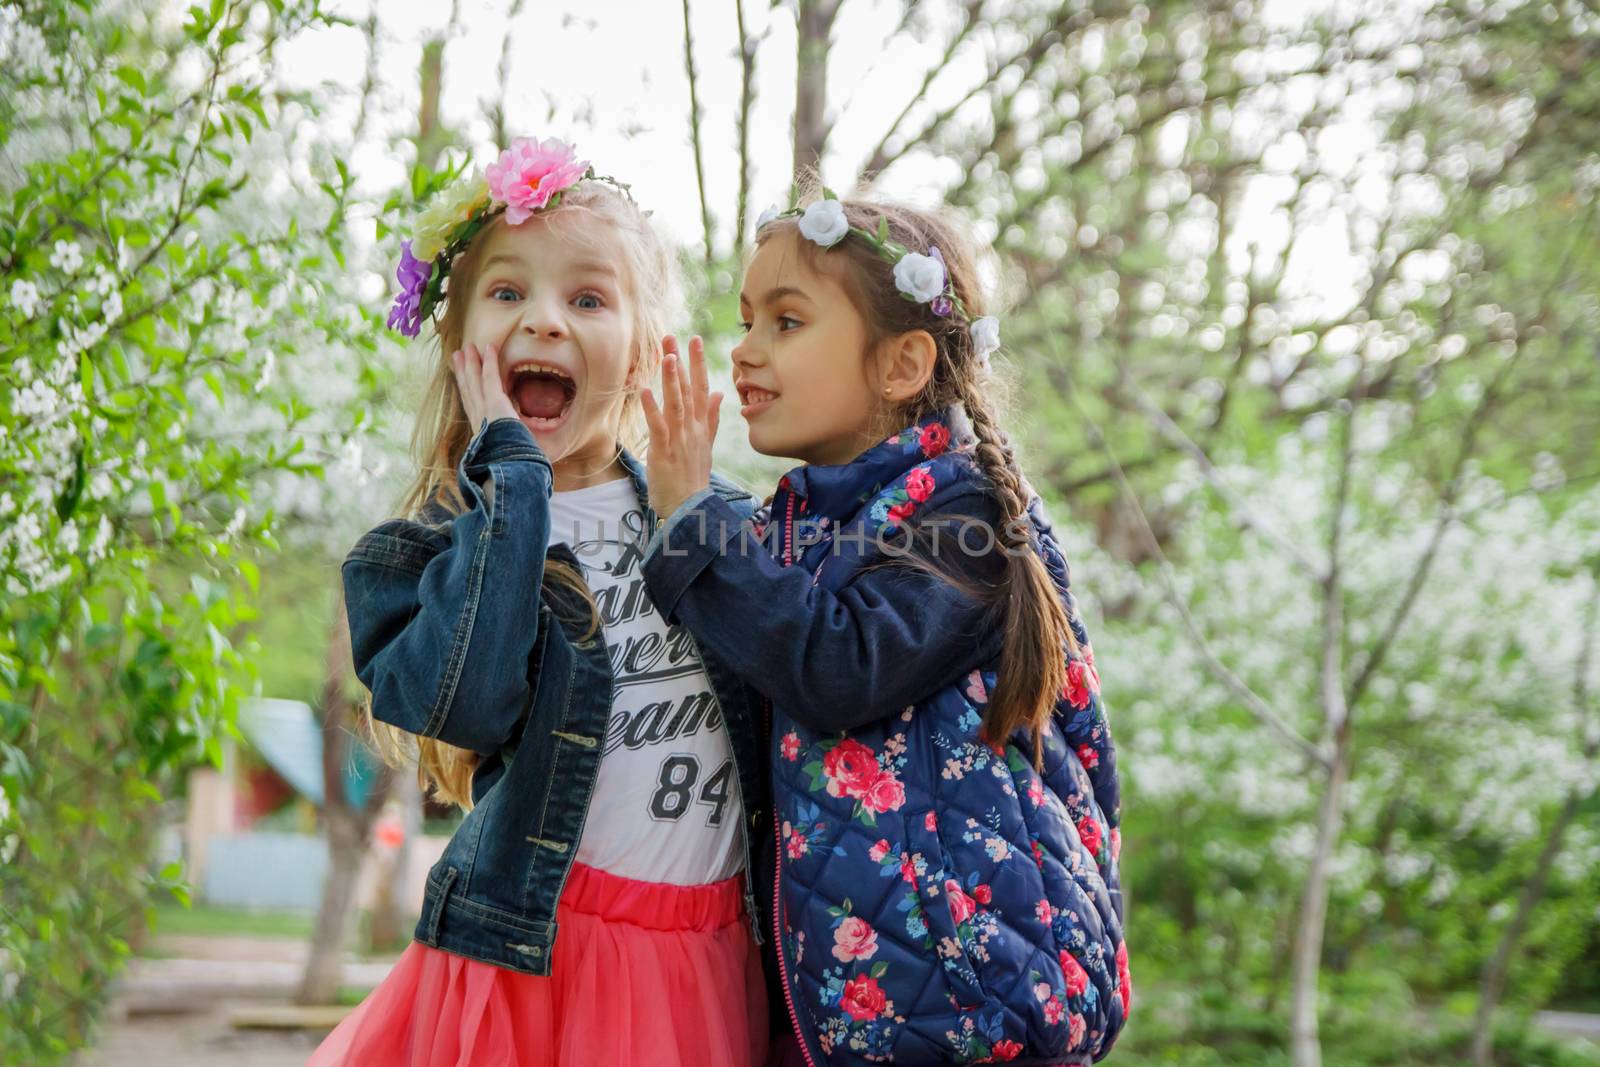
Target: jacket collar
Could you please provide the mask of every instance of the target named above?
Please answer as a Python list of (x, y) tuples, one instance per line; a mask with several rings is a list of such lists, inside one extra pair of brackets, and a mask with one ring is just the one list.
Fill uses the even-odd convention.
[(806, 465), (790, 471), (779, 483), (780, 492), (786, 490), (797, 498), (806, 514), (812, 518), (827, 517), (837, 521), (851, 517), (864, 505), (916, 467), (947, 455), (952, 457), (969, 452), (976, 443), (964, 412), (959, 407), (934, 412), (877, 444), (843, 465)]

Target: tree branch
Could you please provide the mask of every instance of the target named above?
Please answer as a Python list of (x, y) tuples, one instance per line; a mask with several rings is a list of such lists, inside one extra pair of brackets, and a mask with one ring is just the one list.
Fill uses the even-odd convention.
[(1331, 568), (1320, 565), (1260, 516), (1231, 488), (1203, 450), (1157, 405), (1129, 378), (1124, 384), (1138, 406), (1154, 424), (1163, 437), (1194, 460), (1204, 475), (1246, 528), (1254, 529), (1271, 544), (1300, 571), (1319, 583), (1328, 582)]
[[(915, 106), (923, 100), (931, 84), (948, 66), (959, 47), (966, 39), (977, 24), (983, 0), (967, 0), (964, 9), (964, 19), (960, 28), (951, 38), (938, 62), (927, 71), (916, 91), (884, 133), (870, 155), (860, 174), (860, 184), (869, 184), (891, 161), (886, 147)], [(895, 152), (895, 159), (904, 153), (904, 147)], [(926, 131), (916, 139), (920, 141), (930, 131)]]
[(682, 0), (684, 24), (684, 46), (685, 66), (689, 89), (692, 145), (704, 238), (704, 261), (709, 266), (714, 260), (714, 227), (708, 204), (705, 182), (696, 68), (694, 60), (690, 0)]
[(1073, 379), (1056, 359), (1049, 364), (1050, 375), (1073, 404), (1089, 435), (1091, 442), (1104, 452), (1125, 499), (1136, 515), (1149, 552), (1157, 564), (1167, 601), (1178, 614), (1194, 646), (1208, 669), (1259, 721), (1311, 764), (1327, 771), (1331, 765), (1329, 757), (1286, 722), (1242, 679), (1224, 664), (1214, 653), (1178, 591), (1174, 569), (1161, 547), (1138, 497), (1103, 433), (1079, 399)]
[(740, 51), (740, 97), (737, 130), (739, 172), (736, 210), (735, 245), (743, 245), (746, 235), (750, 181), (749, 127), (754, 95), (754, 67), (758, 41), (750, 37), (746, 27), (743, 9), (743, 0), (734, 0)]

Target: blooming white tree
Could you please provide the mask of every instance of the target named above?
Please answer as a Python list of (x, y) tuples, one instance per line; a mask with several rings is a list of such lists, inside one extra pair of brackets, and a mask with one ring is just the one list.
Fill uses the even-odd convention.
[(195, 6), (179, 18), (161, 4), (130, 0), (114, 5), (0, 5), (0, 59), (8, 84), (0, 106), (0, 514), (0, 893), (7, 903), (0, 919), (0, 1062), (45, 1063), (80, 1043), (154, 882), (181, 892), (179, 869), (146, 872), (153, 819), (175, 770), (201, 757), (215, 758), (251, 668), (249, 649), (237, 643), (257, 581), (254, 549), (272, 544), (299, 486), (330, 467), (370, 472), (357, 458), (368, 395), (383, 379), (370, 359), (380, 312), (359, 302), (345, 251), (349, 181), (341, 161), (315, 138), (278, 136), (304, 122), (307, 102), (268, 93), (272, 46), (329, 21), (316, 0)]

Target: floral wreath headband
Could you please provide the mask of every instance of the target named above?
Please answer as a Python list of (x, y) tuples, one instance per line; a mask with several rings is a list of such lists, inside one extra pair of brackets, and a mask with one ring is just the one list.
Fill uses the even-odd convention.
[(980, 367), (988, 369), (990, 355), (1000, 348), (1000, 322), (994, 315), (972, 319), (954, 290), (945, 262), (937, 246), (930, 246), (927, 254), (915, 252), (889, 240), (888, 219), (880, 216), (876, 231), (849, 225), (841, 200), (831, 191), (824, 188), (823, 199), (804, 208), (792, 207), (783, 211), (771, 206), (758, 217), (756, 231), (778, 219), (798, 217), (800, 234), (824, 249), (831, 248), (847, 236), (854, 235), (869, 245), (887, 262), (892, 264), (895, 284), (902, 297), (913, 302), (928, 304), (933, 315), (943, 318), (954, 316), (960, 321), (966, 322)]
[(418, 336), (423, 319), (429, 319), (445, 294), (445, 284), (453, 263), (491, 219), (502, 212), (508, 225), (520, 225), (536, 212), (559, 205), (564, 191), (584, 180), (610, 183), (631, 201), (630, 187), (608, 176), (597, 175), (589, 162), (577, 160), (574, 147), (558, 139), (518, 138), (481, 175), (477, 171), (438, 192), (428, 206), (416, 217), (410, 240), (404, 241), (396, 276), (401, 288), (386, 324), (409, 338)]

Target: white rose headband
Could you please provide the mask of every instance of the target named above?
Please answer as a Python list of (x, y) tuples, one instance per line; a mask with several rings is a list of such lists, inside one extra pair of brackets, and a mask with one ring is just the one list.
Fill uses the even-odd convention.
[(946, 265), (937, 246), (930, 246), (927, 254), (914, 252), (889, 240), (888, 219), (880, 216), (876, 232), (849, 225), (842, 202), (831, 191), (824, 189), (824, 198), (804, 208), (796, 207), (783, 211), (771, 206), (758, 217), (757, 231), (777, 219), (798, 217), (800, 234), (826, 250), (850, 235), (855, 235), (877, 251), (884, 260), (892, 264), (896, 288), (905, 299), (929, 305), (930, 311), (938, 317), (953, 317), (967, 323), (980, 367), (989, 368), (989, 356), (1000, 348), (1000, 323), (995, 316), (970, 317), (954, 290)]

